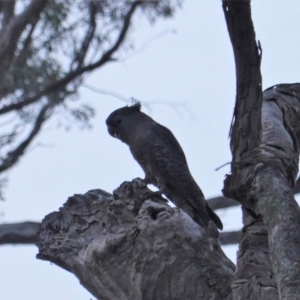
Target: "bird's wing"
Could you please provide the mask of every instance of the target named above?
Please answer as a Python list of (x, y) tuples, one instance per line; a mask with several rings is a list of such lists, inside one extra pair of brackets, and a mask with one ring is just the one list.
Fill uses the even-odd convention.
[(155, 128), (155, 132), (157, 136), (157, 144), (164, 147), (167, 152), (171, 152), (173, 156), (174, 156), (187, 165), (187, 163), (185, 155), (180, 145), (175, 137), (171, 131), (167, 128), (162, 125), (158, 124), (156, 125), (158, 125), (156, 129)]
[[(189, 202), (189, 204), (197, 210), (202, 209), (206, 205), (203, 194), (190, 173), (184, 153), (178, 142), (170, 130), (160, 124), (159, 127), (155, 131), (156, 135), (150, 143), (151, 147), (148, 148), (149, 154), (153, 159), (153, 163), (156, 169), (154, 172), (164, 179), (166, 185), (166, 189), (171, 191), (169, 193), (180, 195)], [(170, 198), (174, 198), (174, 196), (170, 195)]]
[(200, 188), (195, 181), (190, 173), (184, 153), (180, 145), (170, 130), (160, 124), (155, 131), (155, 135), (149, 138), (148, 151), (148, 156), (151, 160), (151, 167), (153, 175), (157, 178), (158, 184), (163, 186), (163, 191), (170, 200), (178, 207), (187, 212), (199, 225), (204, 223), (206, 226), (211, 218), (220, 230), (223, 228), (222, 223), (219, 218), (209, 207)]

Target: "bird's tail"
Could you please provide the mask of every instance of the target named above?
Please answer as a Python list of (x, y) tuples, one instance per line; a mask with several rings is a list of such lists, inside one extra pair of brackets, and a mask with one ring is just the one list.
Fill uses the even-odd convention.
[(220, 219), (216, 213), (210, 208), (208, 204), (207, 205), (207, 210), (210, 217), (214, 222), (216, 225), (218, 229), (223, 230), (223, 225)]

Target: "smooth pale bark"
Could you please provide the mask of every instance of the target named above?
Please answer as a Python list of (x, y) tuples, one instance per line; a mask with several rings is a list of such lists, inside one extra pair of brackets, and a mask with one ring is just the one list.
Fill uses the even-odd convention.
[(168, 206), (163, 199), (148, 195), (149, 191), (139, 179), (131, 182), (124, 182), (112, 195), (100, 190), (93, 190), (83, 195), (71, 196), (60, 210), (45, 217), (38, 233), (38, 243), (39, 251), (38, 258), (50, 261), (71, 272), (77, 276), (83, 286), (99, 299), (119, 300), (152, 299), (168, 300), (175, 299), (231, 299), (230, 286), (234, 273), (235, 268), (231, 261), (225, 256), (217, 239), (212, 237), (215, 233), (215, 227), (211, 226), (206, 230), (198, 226), (189, 216), (179, 209)]

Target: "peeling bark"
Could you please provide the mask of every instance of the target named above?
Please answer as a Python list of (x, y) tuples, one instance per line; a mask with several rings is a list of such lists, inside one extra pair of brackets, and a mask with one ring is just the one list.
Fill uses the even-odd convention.
[(224, 254), (217, 239), (211, 238), (210, 229), (200, 228), (189, 216), (179, 209), (168, 206), (162, 198), (142, 200), (149, 192), (144, 183), (137, 179), (131, 182), (124, 182), (112, 195), (100, 190), (93, 190), (83, 195), (71, 196), (60, 210), (45, 217), (38, 233), (38, 243), (39, 251), (38, 258), (50, 261), (75, 274), (80, 280), (81, 284), (99, 299), (119, 300), (150, 299), (168, 300), (173, 299), (230, 299), (230, 286), (234, 273), (234, 265)]
[[(224, 195), (238, 201), (260, 220), (257, 225), (262, 232), (265, 227), (268, 235), (268, 252), (277, 284), (279, 299), (298, 299), (300, 294), (300, 209), (293, 196), (296, 176), (298, 172), (300, 136), (300, 84), (281, 84), (268, 89), (264, 93), (264, 98), (262, 102), (260, 67), (260, 60), (261, 48), (255, 44), (255, 35), (250, 14), (250, 1), (234, 0), (236, 1), (223, 1), (224, 12), (234, 51), (237, 72), (237, 94), (231, 140), (231, 147), (233, 158), (231, 168), (232, 174), (227, 176), (224, 187)], [(256, 252), (251, 255), (252, 259), (237, 269), (237, 274), (248, 270), (248, 280), (255, 272), (255, 268), (252, 268), (250, 262), (258, 259)], [(243, 299), (244, 295), (241, 288), (236, 295), (236, 299)]]

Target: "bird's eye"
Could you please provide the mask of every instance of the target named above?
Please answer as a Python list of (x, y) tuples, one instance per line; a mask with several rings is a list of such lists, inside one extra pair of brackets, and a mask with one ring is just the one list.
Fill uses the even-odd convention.
[(116, 121), (117, 124), (121, 124), (122, 123), (122, 119), (121, 118), (117, 118)]

